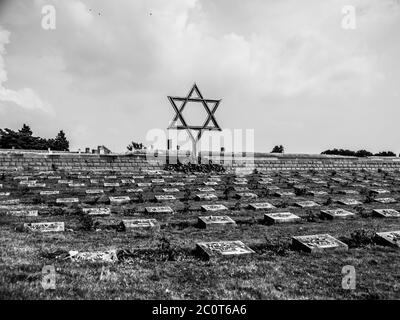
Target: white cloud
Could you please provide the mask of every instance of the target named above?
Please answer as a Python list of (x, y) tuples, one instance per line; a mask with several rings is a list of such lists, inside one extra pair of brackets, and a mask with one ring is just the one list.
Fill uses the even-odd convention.
[(0, 101), (7, 102), (11, 102), (25, 109), (34, 110), (38, 110), (46, 112), (49, 112), (51, 109), (50, 105), (43, 102), (37, 94), (30, 88), (25, 88), (17, 90), (8, 89), (3, 85), (8, 81), (7, 73), (5, 68), (4, 55), (6, 54), (5, 45), (9, 43), (10, 32), (4, 29), (0, 25)]

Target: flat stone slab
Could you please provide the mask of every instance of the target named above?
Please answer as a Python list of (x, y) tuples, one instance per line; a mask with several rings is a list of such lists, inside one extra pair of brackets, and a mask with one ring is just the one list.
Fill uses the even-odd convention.
[(161, 184), (165, 183), (165, 180), (163, 179), (152, 179), (151, 182), (154, 183)]
[(374, 189), (370, 190), (371, 193), (376, 194), (385, 194), (390, 193), (390, 191), (385, 189)]
[(206, 188), (198, 188), (197, 190), (200, 192), (207, 192), (205, 193), (215, 192), (215, 189), (210, 187)]
[(135, 180), (133, 179), (121, 179), (121, 183), (124, 184), (128, 184), (135, 183)]
[(87, 185), (84, 183), (71, 183), (67, 185), (70, 187), (84, 187)]
[(234, 181), (233, 184), (236, 185), (246, 185), (249, 183), (246, 181)]
[(35, 183), (31, 184), (27, 184), (27, 187), (30, 188), (45, 188), (46, 186), (46, 184), (44, 183)]
[(23, 227), (25, 231), (40, 232), (61, 232), (65, 231), (65, 227), (64, 222), (41, 222), (39, 223), (24, 223)]
[(144, 176), (139, 176), (136, 175), (132, 176), (132, 179), (144, 179)]
[(376, 216), (380, 217), (389, 218), (400, 218), (400, 214), (397, 210), (391, 209), (374, 209), (373, 212)]
[(172, 182), (168, 184), (171, 186), (185, 186), (185, 183), (181, 182)]
[(386, 245), (397, 247), (400, 247), (400, 231), (389, 231), (387, 232), (380, 232), (376, 233), (377, 240), (382, 243)]
[(101, 215), (99, 216), (110, 215), (111, 213), (111, 212), (110, 208), (84, 208), (82, 209), (83, 213), (90, 215)]
[(4, 200), (0, 201), (0, 205), (15, 205), (20, 204), (20, 199), (11, 199), (9, 200)]
[(10, 196), (10, 192), (0, 192), (0, 196), (4, 196), (2, 197), (6, 196)]
[(216, 258), (220, 258), (240, 256), (247, 255), (255, 253), (254, 251), (247, 246), (241, 241), (219, 241), (215, 242), (201, 242), (196, 244), (197, 250), (204, 256), (209, 259)]
[(396, 199), (392, 198), (376, 198), (373, 200), (380, 203), (387, 204), (396, 203), (397, 201)]
[(198, 217), (198, 226), (201, 228), (215, 228), (232, 227), (236, 226), (236, 222), (234, 220), (227, 216), (202, 216)]
[(155, 219), (125, 219), (121, 221), (123, 222), (123, 224), (126, 229), (131, 231), (144, 229), (148, 229), (159, 230), (160, 226), (159, 222)]
[(203, 182), (204, 185), (209, 186), (217, 186), (218, 184), (218, 182), (212, 181), (207, 181)]
[(254, 210), (264, 210), (275, 209), (276, 207), (269, 203), (266, 202), (262, 203), (252, 203), (248, 206)]
[(137, 183), (137, 186), (142, 188), (143, 187), (151, 187), (152, 185), (152, 183)]
[(211, 201), (212, 200), (217, 200), (218, 198), (215, 194), (207, 193), (205, 194), (198, 194), (196, 195), (196, 199), (201, 200)]
[(257, 194), (248, 192), (243, 192), (245, 193), (237, 193), (236, 196), (237, 198), (242, 199), (251, 199), (258, 198)]
[(118, 261), (117, 253), (116, 250), (110, 250), (108, 251), (101, 251), (87, 252), (69, 251), (69, 256), (68, 258), (75, 262), (84, 262), (82, 261), (91, 262), (109, 262), (113, 263)]
[(100, 189), (89, 189), (84, 192), (87, 194), (103, 194), (104, 192), (104, 190)]
[(276, 213), (268, 213), (264, 214), (264, 222), (268, 224), (288, 223), (291, 223), (300, 221), (301, 219), (300, 217), (296, 215), (289, 212), (280, 212)]
[(355, 195), (359, 194), (359, 192), (355, 190), (340, 190), (339, 192), (340, 194), (351, 195)]
[(124, 204), (129, 203), (131, 199), (130, 198), (129, 196), (115, 196), (113, 197), (109, 197), (110, 203), (113, 204)]
[(278, 191), (273, 194), (279, 197), (294, 197), (295, 195), (295, 193), (288, 191)]
[(353, 199), (342, 199), (337, 201), (339, 204), (351, 206), (361, 205), (362, 203), (360, 201)]
[(61, 192), (57, 190), (53, 190), (51, 191), (40, 191), (40, 195), (48, 196), (51, 195), (57, 195)]
[(118, 187), (121, 185), (118, 183), (108, 183), (106, 182), (102, 185), (105, 187)]
[(38, 210), (11, 210), (6, 213), (9, 215), (19, 217), (37, 217), (38, 215)]
[(300, 236), (292, 237), (292, 247), (295, 249), (312, 253), (322, 252), (326, 250), (330, 250), (347, 251), (349, 247), (344, 243), (335, 238), (328, 234), (319, 234), (315, 235)]
[(109, 175), (111, 176), (105, 176), (104, 179), (117, 179), (117, 176), (113, 175)]
[(176, 188), (165, 188), (162, 190), (166, 193), (176, 193), (180, 192), (180, 190)]
[(174, 201), (176, 200), (175, 196), (171, 195), (155, 195), (155, 199), (159, 202), (166, 201)]
[(280, 188), (276, 186), (272, 186), (268, 187), (265, 189), (271, 192), (273, 192), (277, 190), (280, 190)]
[(79, 201), (79, 199), (77, 198), (57, 198), (56, 201), (56, 203), (78, 203)]
[(58, 184), (70, 184), (74, 182), (71, 180), (58, 180)]
[(325, 191), (321, 191), (317, 190), (319, 191), (312, 190), (312, 191), (307, 192), (311, 195), (316, 196), (327, 196), (328, 194), (329, 193)]
[(225, 206), (221, 204), (217, 204), (215, 205), (202, 205), (201, 207), (203, 211), (212, 212), (227, 210), (229, 209)]
[(329, 219), (342, 219), (353, 218), (357, 216), (353, 213), (343, 209), (338, 208), (340, 209), (322, 210), (321, 211), (322, 216), (323, 216)]
[(300, 202), (296, 202), (295, 205), (302, 208), (310, 207), (314, 207), (319, 206), (319, 204), (313, 201), (302, 201)]
[(143, 189), (139, 188), (135, 188), (137, 189), (127, 189), (126, 192), (129, 193), (142, 193), (143, 191)]
[(145, 209), (147, 213), (173, 213), (173, 211), (171, 207), (167, 206), (162, 206), (164, 207), (146, 207)]

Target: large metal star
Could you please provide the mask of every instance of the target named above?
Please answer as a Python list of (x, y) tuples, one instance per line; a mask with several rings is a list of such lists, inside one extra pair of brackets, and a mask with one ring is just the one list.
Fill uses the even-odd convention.
[[(200, 140), (204, 130), (222, 131), (215, 118), (214, 114), (218, 107), (221, 100), (204, 99), (200, 91), (195, 83), (191, 89), (186, 97), (167, 96), (176, 113), (174, 118), (168, 128), (169, 129), (183, 130), (187, 130), (190, 136), (195, 143)], [(201, 102), (208, 115), (204, 122), (203, 126), (198, 126), (188, 125), (185, 120), (182, 114), (187, 102)], [(194, 130), (198, 131), (197, 138), (195, 138), (190, 130)], [(183, 102), (179, 109), (175, 102)], [(178, 118), (183, 125), (177, 125)], [(199, 98), (192, 97), (195, 92)], [(211, 121), (214, 125), (208, 125)], [(209, 104), (213, 104), (215, 105), (210, 107)]]

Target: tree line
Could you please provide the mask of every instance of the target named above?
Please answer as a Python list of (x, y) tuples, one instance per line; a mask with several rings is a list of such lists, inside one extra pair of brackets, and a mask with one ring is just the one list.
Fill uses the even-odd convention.
[(5, 149), (18, 149), (41, 150), (46, 150), (50, 149), (56, 151), (69, 151), (69, 143), (63, 130), (60, 131), (55, 138), (48, 139), (35, 136), (33, 136), (33, 132), (29, 126), (25, 124), (23, 124), (22, 128), (17, 131), (12, 130), (8, 128), (0, 129), (0, 148)]

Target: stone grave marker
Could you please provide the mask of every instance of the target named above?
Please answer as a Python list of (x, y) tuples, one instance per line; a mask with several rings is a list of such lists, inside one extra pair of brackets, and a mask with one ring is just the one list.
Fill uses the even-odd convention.
[(259, 197), (254, 193), (246, 192), (242, 193), (237, 193), (236, 196), (237, 198), (242, 199), (254, 199)]
[(104, 190), (100, 189), (89, 189), (84, 192), (87, 194), (103, 194), (104, 192)]
[(203, 184), (207, 186), (216, 186), (219, 184), (217, 182), (213, 181), (204, 181)]
[(171, 186), (185, 186), (185, 183), (181, 182), (172, 182), (168, 184)]
[(155, 195), (155, 199), (159, 202), (164, 201), (172, 201), (176, 200), (175, 196), (171, 195)]
[(325, 196), (329, 194), (325, 191), (316, 190), (312, 190), (308, 192), (310, 193), (308, 194), (315, 196)]
[(132, 179), (144, 179), (144, 176), (139, 176), (136, 175), (132, 176)]
[(110, 203), (113, 204), (124, 204), (129, 203), (131, 199), (130, 198), (129, 196), (111, 196), (113, 197), (109, 197)]
[(38, 215), (38, 210), (12, 210), (8, 212), (8, 215), (19, 217), (37, 217)]
[(196, 199), (201, 200), (211, 201), (212, 200), (216, 200), (219, 198), (214, 194), (209, 193), (205, 193), (203, 194), (198, 194), (196, 195)]
[(20, 204), (20, 199), (12, 199), (8, 200), (4, 200), (0, 201), (0, 204), (3, 205), (16, 205)]
[(400, 214), (397, 210), (391, 209), (374, 209), (373, 212), (376, 216), (380, 217), (395, 218), (400, 218)]
[(234, 181), (233, 184), (238, 185), (247, 185), (247, 181)]
[(142, 193), (143, 191), (143, 189), (139, 188), (135, 188), (137, 189), (127, 189), (126, 192), (129, 193)]
[(58, 184), (70, 184), (74, 182), (71, 180), (58, 180)]
[(24, 223), (23, 227), (25, 231), (40, 232), (61, 232), (65, 231), (65, 227), (64, 222), (39, 222), (37, 223)]
[(335, 238), (328, 234), (319, 234), (315, 235), (300, 236), (292, 237), (292, 247), (295, 249), (305, 251), (310, 253), (314, 253), (321, 252), (326, 250), (330, 250), (347, 251), (349, 247), (344, 243)]
[(239, 192), (247, 192), (251, 190), (247, 187), (234, 187), (234, 191)]
[(355, 190), (340, 190), (339, 192), (340, 194), (351, 195), (355, 195), (359, 194), (359, 192)]
[(105, 187), (119, 187), (120, 185), (120, 184), (116, 182), (114, 183), (108, 183), (106, 182), (102, 185)]
[(56, 201), (56, 203), (78, 203), (79, 201), (79, 199), (77, 198), (57, 198)]
[(146, 207), (145, 209), (147, 213), (173, 213), (173, 211), (171, 207), (167, 206), (162, 206), (164, 207)]
[(127, 230), (132, 231), (146, 229), (152, 229), (156, 231), (160, 229), (160, 225), (156, 219), (131, 219), (127, 220), (122, 220), (123, 224), (126, 229)]
[(338, 208), (340, 209), (322, 210), (321, 211), (322, 216), (323, 216), (329, 219), (340, 219), (355, 218), (356, 216), (355, 214), (346, 210), (342, 209)]
[(372, 192), (370, 193), (377, 194), (385, 194), (390, 193), (390, 191), (385, 189), (374, 189), (370, 190)]
[(361, 205), (362, 203), (360, 201), (353, 199), (342, 199), (337, 201), (339, 204), (351, 206)]
[(104, 179), (117, 179), (117, 176), (113, 175), (109, 175), (111, 176), (105, 176)]
[(400, 231), (390, 231), (386, 232), (380, 232), (376, 233), (376, 236), (379, 242), (380, 242), (387, 245), (396, 247), (400, 247)]
[(98, 184), (99, 182), (99, 180), (97, 179), (91, 179), (90, 182), (92, 184)]
[(215, 228), (232, 227), (236, 226), (236, 224), (234, 220), (227, 216), (202, 216), (198, 217), (198, 226), (201, 228)]
[(283, 197), (294, 197), (295, 195), (295, 193), (288, 191), (278, 191), (274, 193), (276, 196)]
[(231, 257), (247, 255), (255, 253), (254, 251), (247, 246), (241, 241), (217, 241), (215, 242), (201, 242), (196, 244), (197, 250), (204, 256), (209, 259), (216, 258)]
[(91, 215), (100, 215), (98, 216), (110, 215), (111, 213), (111, 212), (110, 208), (83, 208), (82, 210), (84, 214)]
[(27, 187), (30, 188), (45, 188), (46, 186), (46, 184), (44, 183), (36, 183), (32, 184), (27, 184)]
[(396, 199), (388, 197), (389, 198), (375, 198), (374, 201), (384, 204), (389, 204), (398, 202), (397, 201)]
[(218, 177), (211, 177), (207, 179), (209, 180), (207, 181), (221, 182), (221, 179)]
[(108, 262), (113, 263), (118, 261), (117, 253), (116, 250), (111, 250), (107, 251), (101, 251), (87, 252), (69, 251), (69, 257), (72, 261), (77, 262), (85, 261), (94, 262)]
[(176, 193), (180, 192), (180, 190), (176, 188), (163, 188), (163, 191), (166, 193)]
[(3, 197), (10, 196), (10, 192), (0, 192), (0, 197)]
[(295, 205), (302, 208), (314, 207), (319, 206), (319, 204), (313, 201), (299, 201), (301, 202), (296, 202)]
[(248, 206), (254, 210), (264, 210), (275, 209), (276, 207), (269, 203), (266, 202), (262, 203), (252, 203)]
[(289, 212), (277, 212), (275, 213), (268, 213), (264, 214), (264, 222), (268, 224), (287, 223), (297, 222), (301, 220), (301, 218), (300, 217)]
[(152, 179), (151, 181), (152, 183), (161, 184), (165, 183), (165, 180), (163, 179)]
[(201, 207), (203, 211), (212, 212), (227, 210), (229, 209), (225, 206), (221, 204), (216, 204), (214, 205), (202, 205)]
[(87, 175), (78, 175), (78, 177), (76, 178), (81, 179), (90, 179), (91, 177)]
[(211, 192), (215, 192), (215, 189), (210, 187), (206, 188), (198, 188), (197, 190), (200, 192), (210, 193)]
[(46, 196), (53, 195), (57, 195), (61, 192), (57, 190), (51, 190), (49, 191), (40, 191), (40, 195), (44, 195)]
[(124, 184), (128, 184), (135, 183), (135, 180), (131, 179), (121, 179), (121, 183)]
[(61, 176), (48, 176), (47, 179), (52, 180), (57, 180), (61, 179)]
[(150, 187), (153, 185), (150, 183), (137, 183), (137, 186), (142, 188), (143, 187)]
[(266, 190), (270, 192), (273, 192), (277, 190), (280, 190), (280, 188), (276, 186), (269, 186), (271, 187), (267, 187)]

